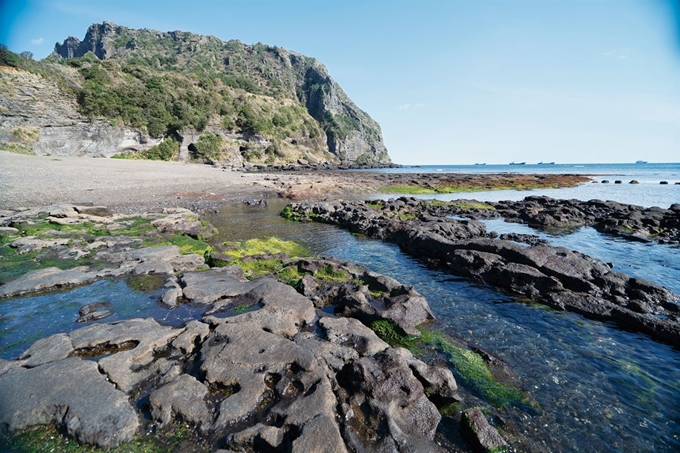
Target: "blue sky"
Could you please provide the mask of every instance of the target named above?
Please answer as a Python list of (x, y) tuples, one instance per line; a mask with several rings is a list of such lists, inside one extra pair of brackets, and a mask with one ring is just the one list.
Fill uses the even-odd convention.
[(394, 162), (406, 164), (453, 164), (555, 161), (560, 162), (680, 162), (680, 0), (347, 0), (151, 1), (78, 1), (64, 0), (36, 1), (0, 0), (0, 41), (16, 52), (27, 50), (42, 59), (52, 51), (54, 43), (72, 35), (82, 39), (89, 24), (106, 20), (134, 28), (188, 31), (251, 43), (278, 45), (319, 59), (356, 104), (380, 123), (388, 150)]

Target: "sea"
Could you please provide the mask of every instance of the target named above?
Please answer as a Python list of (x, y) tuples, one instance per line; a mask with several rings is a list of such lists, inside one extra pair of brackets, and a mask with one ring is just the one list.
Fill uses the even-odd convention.
[[(516, 446), (517, 451), (550, 452), (680, 452), (680, 349), (651, 340), (644, 334), (626, 331), (611, 323), (591, 320), (577, 314), (556, 311), (517, 300), (486, 285), (430, 268), (424, 263), (401, 252), (398, 246), (358, 236), (331, 225), (294, 223), (278, 216), (287, 202), (272, 200), (267, 207), (229, 206), (207, 218), (220, 230), (219, 241), (275, 236), (300, 242), (317, 255), (336, 257), (361, 264), (412, 286), (426, 297), (437, 319), (436, 327), (463, 344), (482, 348), (502, 360), (520, 387), (536, 403), (534, 407), (507, 408), (504, 418), (516, 428), (525, 440)], [(421, 198), (489, 200), (521, 199), (529, 195), (547, 195), (555, 198), (613, 200), (637, 205), (669, 207), (680, 200), (680, 164), (646, 164), (451, 165), (407, 167), (372, 171), (422, 173), (575, 173), (589, 175), (595, 180), (575, 188), (520, 191), (499, 191), (429, 196)], [(53, 294), (7, 300), (0, 303), (0, 355), (6, 359), (15, 358), (37, 338), (82, 327), (75, 323), (80, 306), (105, 299), (114, 303), (115, 316), (106, 320), (151, 316), (166, 324), (179, 325), (202, 314), (199, 307), (182, 306), (169, 311), (156, 304), (158, 294), (137, 292), (121, 280), (112, 280)], [(656, 282), (680, 294), (680, 246), (633, 242), (602, 234), (587, 226), (558, 234), (540, 231), (519, 224), (493, 220), (486, 222), (488, 231), (534, 233), (556, 245), (564, 246), (614, 264), (615, 270)], [(453, 369), (461, 387), (468, 385)], [(495, 422), (503, 430), (503, 419)]]
[[(435, 195), (426, 197), (444, 200), (458, 199), (463, 197), (485, 201), (520, 200), (529, 195), (545, 195), (559, 199), (569, 199), (588, 200), (592, 199), (611, 200), (648, 207), (655, 206), (667, 208), (674, 203), (680, 203), (680, 163), (629, 163), (607, 164), (547, 164), (501, 165), (439, 165), (405, 166), (398, 168), (360, 171), (370, 171), (394, 173), (447, 173), (480, 174), (505, 173), (514, 174), (577, 174), (591, 177), (594, 182), (567, 189), (546, 189), (522, 191), (506, 190)], [(629, 184), (635, 180), (640, 184)]]

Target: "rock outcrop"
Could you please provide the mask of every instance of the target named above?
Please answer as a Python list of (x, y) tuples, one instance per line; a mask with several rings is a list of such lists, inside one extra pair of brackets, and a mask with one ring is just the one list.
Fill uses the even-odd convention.
[(306, 202), (290, 205), (284, 212), (289, 218), (327, 222), (379, 239), (397, 243), (405, 252), (432, 262), (457, 274), (479, 280), (513, 294), (523, 296), (561, 310), (575, 311), (596, 319), (616, 321), (626, 328), (645, 332), (657, 339), (676, 345), (680, 344), (680, 298), (659, 285), (614, 271), (605, 263), (578, 252), (538, 243), (532, 245), (505, 239), (496, 239), (486, 231), (484, 224), (473, 220), (456, 220), (434, 216), (422, 211), (422, 202), (414, 198), (399, 198), (371, 208), (362, 202), (329, 201), (325, 202)]
[[(122, 61), (132, 57), (160, 56), (175, 59), (177, 66), (190, 68), (202, 61), (214, 70), (242, 77), (271, 87), (274, 79), (285, 93), (305, 105), (312, 117), (322, 125), (327, 137), (328, 150), (343, 162), (370, 163), (389, 163), (390, 159), (383, 143), (379, 125), (351, 101), (341, 88), (330, 76), (325, 66), (312, 58), (277, 47), (271, 47), (258, 44), (251, 46), (233, 40), (225, 43), (214, 37), (179, 31), (165, 32), (144, 29), (135, 30), (109, 22), (89, 26), (83, 41), (71, 36), (61, 44), (57, 43), (52, 56), (60, 58), (82, 57), (90, 51), (101, 60), (112, 59)], [(149, 46), (148, 41), (153, 42), (153, 50)], [(252, 65), (259, 71), (252, 71)], [(177, 46), (183, 50), (177, 52)]]
[[(6, 61), (16, 67), (0, 66), (0, 85), (6, 95), (0, 101), (0, 143), (5, 149), (28, 153), (106, 157), (118, 154), (144, 156), (144, 152), (152, 150), (153, 158), (191, 160), (234, 165), (241, 169), (243, 164), (358, 165), (379, 166), (391, 164), (378, 123), (352, 102), (322, 64), (312, 58), (277, 47), (244, 44), (235, 40), (224, 42), (214, 37), (176, 31), (135, 30), (107, 22), (89, 26), (84, 41), (71, 37), (58, 44), (48, 60), (22, 64), (21, 56)], [(157, 150), (164, 137), (178, 142), (177, 151)], [(206, 146), (200, 139), (204, 134), (221, 139)], [(199, 83), (195, 77), (207, 71), (216, 75)], [(178, 91), (171, 99), (153, 95), (157, 92)], [(134, 102), (145, 93), (150, 95), (143, 104)]]
[[(0, 66), (0, 89), (4, 93), (0, 100), (0, 144), (18, 147), (39, 155), (106, 157), (132, 150), (136, 151), (147, 150), (160, 143), (161, 139), (151, 137), (140, 129), (126, 126), (112, 126), (111, 121), (100, 119), (90, 119), (79, 113), (76, 97), (61, 89), (54, 80), (30, 72), (4, 66)], [(60, 72), (77, 87), (80, 83), (77, 73), (71, 68), (54, 65), (51, 70)]]
[(675, 244), (680, 243), (680, 204), (673, 204), (667, 209), (656, 207), (645, 207), (621, 203), (609, 200), (605, 201), (595, 199), (587, 201), (554, 199), (546, 196), (531, 196), (519, 201), (486, 202), (487, 209), (470, 209), (470, 207), (482, 204), (474, 200), (469, 200), (447, 203), (424, 203), (423, 208), (433, 215), (455, 215), (478, 219), (502, 217), (511, 222), (521, 222), (538, 229), (559, 230), (569, 230), (584, 226), (590, 226), (603, 233), (635, 241)]
[[(32, 427), (53, 424), (82, 442), (108, 449), (130, 439), (141, 430), (165, 429), (181, 422), (192, 427), (195, 435), (205, 445), (237, 451), (256, 451), (286, 449), (295, 452), (320, 451), (441, 451), (434, 439), (441, 416), (433, 402), (458, 401), (456, 382), (448, 369), (431, 366), (413, 357), (407, 350), (392, 348), (358, 320), (333, 316), (315, 309), (314, 302), (287, 285), (268, 278), (250, 282), (235, 277), (236, 272), (224, 272), (214, 275), (207, 271), (206, 276), (220, 279), (219, 288), (212, 291), (220, 299), (202, 298), (210, 306), (230, 300), (253, 310), (234, 316), (225, 316), (218, 310), (180, 328), (162, 326), (152, 319), (134, 319), (106, 324), (93, 324), (66, 334), (58, 334), (35, 343), (17, 361), (3, 363), (0, 372), (0, 426), (11, 433)], [(186, 275), (183, 291), (189, 295), (202, 285), (201, 281)], [(423, 299), (423, 310), (430, 311)], [(376, 282), (382, 276), (372, 274)]]

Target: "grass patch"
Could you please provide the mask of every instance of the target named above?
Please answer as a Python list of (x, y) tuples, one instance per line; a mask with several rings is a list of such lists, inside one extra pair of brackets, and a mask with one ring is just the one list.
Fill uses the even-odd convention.
[(91, 260), (85, 257), (78, 259), (60, 259), (55, 257), (53, 253), (39, 251), (22, 254), (18, 254), (15, 249), (5, 246), (0, 247), (0, 284), (4, 284), (25, 274), (32, 271), (49, 267), (57, 267), (61, 269), (68, 269), (79, 266), (91, 264)]
[(292, 209), (291, 205), (286, 205), (280, 214), (280, 216), (288, 220), (295, 221), (302, 221), (303, 219), (302, 215), (298, 212)]
[(240, 259), (236, 259), (229, 264), (232, 264), (241, 267), (246, 277), (250, 280), (256, 279), (271, 274), (277, 274), (282, 271), (284, 266), (282, 261), (278, 259), (273, 258), (271, 259), (248, 259), (244, 260)]
[(391, 216), (395, 219), (402, 221), (415, 220), (418, 216), (418, 214), (412, 212), (406, 211), (399, 211), (393, 216)]
[(460, 410), (460, 404), (458, 403), (452, 403), (439, 408), (439, 411), (442, 416), (450, 417), (454, 417)]
[(370, 208), (379, 210), (383, 208), (385, 203), (381, 200), (372, 200), (370, 201), (364, 201), (364, 204)]
[(289, 266), (281, 270), (277, 275), (278, 279), (287, 284), (295, 288), (297, 288), (303, 276), (298, 270), (297, 266)]
[(474, 209), (481, 210), (495, 210), (495, 207), (488, 204), (482, 202), (468, 201), (453, 201), (449, 204), (464, 210), (470, 210)]
[(461, 347), (457, 345), (443, 333), (420, 328), (421, 336), (417, 337), (407, 336), (393, 321), (383, 320), (373, 321), (371, 327), (378, 336), (392, 346), (404, 347), (415, 352), (419, 347), (426, 346), (434, 347), (439, 352), (447, 355), (451, 366), (454, 371), (467, 386), (487, 400), (491, 404), (496, 407), (505, 407), (511, 405), (530, 405), (528, 398), (519, 390), (495, 379), (490, 368), (480, 355), (470, 350)]
[(0, 151), (4, 151), (11, 152), (16, 154), (31, 155), (36, 155), (36, 153), (27, 146), (23, 144), (19, 143), (5, 143), (0, 146)]
[(18, 453), (41, 453), (48, 452), (71, 453), (98, 453), (102, 452), (115, 453), (162, 453), (173, 450), (171, 448), (187, 436), (183, 433), (171, 433), (165, 440), (152, 437), (139, 438), (122, 444), (112, 449), (103, 450), (93, 446), (83, 445), (72, 439), (61, 435), (54, 427), (40, 427), (15, 435), (5, 442), (0, 441), (0, 447), (4, 451), (12, 451)]
[(174, 235), (169, 240), (172, 245), (178, 246), (182, 255), (193, 254), (197, 254), (208, 258), (213, 249), (209, 244), (203, 241), (195, 239), (185, 235)]
[(384, 186), (378, 189), (383, 193), (396, 194), (433, 194), (438, 193), (435, 189), (418, 186), (398, 185), (391, 185), (389, 186)]
[(122, 228), (116, 229), (110, 231), (109, 234), (114, 235), (139, 236), (149, 231), (155, 230), (155, 227), (151, 223), (151, 219), (148, 219), (140, 217), (131, 217), (118, 220), (119, 224), (126, 225)]
[(352, 278), (349, 273), (341, 269), (334, 269), (331, 265), (326, 265), (314, 273), (314, 277), (322, 281), (329, 283), (343, 283), (352, 280)]
[(238, 258), (242, 258), (251, 256), (264, 255), (285, 254), (292, 258), (297, 257), (303, 257), (310, 256), (310, 252), (304, 247), (293, 241), (288, 241), (280, 239), (276, 237), (271, 237), (267, 238), (255, 238), (240, 242), (226, 242), (222, 244), (232, 248), (224, 252), (224, 254)]

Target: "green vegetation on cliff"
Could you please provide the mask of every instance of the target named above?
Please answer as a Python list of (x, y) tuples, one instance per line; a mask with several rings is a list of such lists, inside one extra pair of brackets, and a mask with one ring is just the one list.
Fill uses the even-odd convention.
[[(176, 135), (180, 137), (186, 131), (205, 132), (224, 139), (222, 143), (204, 141), (190, 150), (194, 159), (215, 160), (221, 158), (228, 148), (248, 162), (283, 163), (314, 155), (314, 160), (368, 164), (389, 162), (378, 124), (352, 102), (316, 60), (287, 50), (262, 44), (247, 45), (235, 40), (224, 42), (214, 37), (184, 32), (160, 32), (145, 29), (135, 30), (105, 22), (90, 26), (83, 41), (71, 38), (56, 46), (52, 55), (41, 63), (0, 48), (0, 64), (30, 71), (56, 81), (57, 85), (76, 99), (80, 113), (92, 119), (104, 119), (115, 125), (134, 127), (156, 138)], [(135, 157), (169, 159), (166, 154), (149, 156), (141, 154)]]

